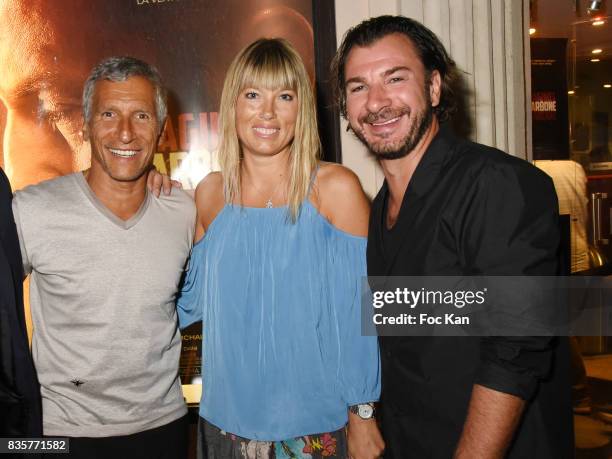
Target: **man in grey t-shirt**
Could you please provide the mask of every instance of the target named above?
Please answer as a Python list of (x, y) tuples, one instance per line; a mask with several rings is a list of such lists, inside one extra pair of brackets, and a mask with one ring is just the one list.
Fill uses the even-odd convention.
[(31, 274), (30, 299), (34, 329), (32, 351), (41, 386), (44, 435), (70, 437), (71, 458), (122, 457), (163, 459), (185, 457), (187, 433), (186, 412), (178, 377), (178, 363), (181, 341), (176, 322), (175, 298), (182, 272), (191, 247), (195, 216), (193, 200), (180, 190), (174, 188), (169, 196), (154, 197), (146, 189), (147, 174), (166, 115), (165, 93), (158, 73), (153, 67), (137, 59), (124, 57), (106, 59), (94, 69), (85, 84), (83, 98), (85, 123), (83, 133), (91, 145), (92, 165), (89, 170), (47, 181), (16, 193), (13, 205), (25, 272)]

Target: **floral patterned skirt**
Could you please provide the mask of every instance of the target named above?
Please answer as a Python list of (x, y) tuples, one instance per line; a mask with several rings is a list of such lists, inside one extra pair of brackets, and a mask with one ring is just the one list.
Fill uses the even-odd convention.
[(308, 459), (333, 458), (344, 459), (348, 457), (347, 447), (346, 430), (343, 428), (334, 432), (303, 436), (281, 441), (264, 441), (250, 440), (221, 430), (200, 417), (200, 425), (203, 456), (207, 459)]

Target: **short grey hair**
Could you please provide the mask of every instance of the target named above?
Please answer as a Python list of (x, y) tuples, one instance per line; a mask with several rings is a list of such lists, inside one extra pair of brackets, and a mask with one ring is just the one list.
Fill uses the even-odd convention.
[(98, 81), (105, 80), (115, 82), (122, 82), (133, 76), (139, 76), (145, 78), (153, 85), (155, 92), (155, 107), (157, 120), (159, 124), (160, 132), (167, 114), (167, 110), (166, 91), (162, 83), (161, 77), (157, 69), (153, 66), (139, 59), (126, 56), (116, 56), (105, 59), (96, 65), (88, 77), (84, 86), (82, 99), (83, 111), (85, 122), (89, 122), (91, 119), (92, 102), (95, 85)]

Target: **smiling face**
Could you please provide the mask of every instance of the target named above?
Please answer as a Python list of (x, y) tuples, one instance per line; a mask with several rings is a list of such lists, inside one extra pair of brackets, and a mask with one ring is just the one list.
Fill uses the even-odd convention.
[(296, 124), (298, 113), (298, 101), (295, 91), (288, 89), (269, 89), (262, 87), (248, 87), (240, 91), (236, 104), (236, 128), (243, 155), (275, 155), (281, 153), (288, 153), (294, 138)]
[(394, 33), (377, 40), (370, 46), (353, 48), (348, 55), (345, 68), (347, 118), (350, 127), (361, 141), (380, 159), (395, 159), (405, 156), (415, 149), (431, 126), (433, 117), (432, 107), (438, 105), (440, 93), (440, 74), (434, 70), (427, 79), (427, 72), (414, 46), (408, 38), (402, 34)]
[(135, 181), (142, 177), (152, 162), (159, 135), (159, 123), (156, 117), (155, 104), (155, 89), (147, 79), (137, 76), (132, 76), (121, 82), (115, 82), (103, 80), (96, 83), (93, 98), (91, 119), (85, 124), (83, 132), (86, 139), (90, 141), (92, 152), (92, 172), (102, 172), (115, 181), (124, 182)]

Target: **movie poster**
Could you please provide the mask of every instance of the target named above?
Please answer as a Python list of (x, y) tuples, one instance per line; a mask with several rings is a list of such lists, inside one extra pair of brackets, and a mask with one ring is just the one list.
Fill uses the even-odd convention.
[(533, 140), (533, 157), (537, 160), (569, 159), (570, 155), (567, 74), (567, 38), (531, 38), (531, 47), (532, 124)]
[[(157, 66), (169, 91), (169, 116), (154, 161), (158, 170), (182, 182), (185, 189), (192, 189), (210, 171), (216, 168), (215, 150), (218, 138), (218, 109), (224, 75), (233, 57), (241, 48), (260, 37), (282, 37), (288, 39), (299, 51), (314, 80), (314, 56), (311, 0), (61, 0), (0, 0), (0, 164), (6, 171), (14, 190), (57, 176), (88, 168), (90, 163), (89, 145), (82, 138), (81, 90), (85, 79), (92, 67), (103, 58), (115, 55), (129, 55), (140, 58)], [(184, 334), (181, 373), (184, 384), (197, 382), (200, 375), (201, 327), (193, 326)]]

